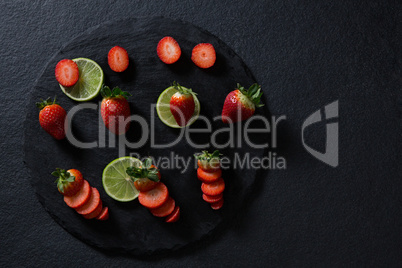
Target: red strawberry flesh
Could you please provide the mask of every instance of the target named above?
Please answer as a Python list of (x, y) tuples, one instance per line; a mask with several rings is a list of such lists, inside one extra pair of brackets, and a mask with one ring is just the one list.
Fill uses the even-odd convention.
[(91, 190), (91, 196), (89, 200), (82, 206), (76, 209), (76, 211), (80, 214), (84, 215), (89, 214), (93, 212), (97, 209), (100, 202), (101, 202), (100, 197), (100, 195), (97, 189), (92, 187)]
[(212, 44), (208, 43), (200, 43), (193, 48), (192, 53), (191, 59), (198, 67), (203, 68), (208, 68), (212, 67), (215, 63), (216, 59), (216, 53), (214, 48)]
[(80, 207), (86, 203), (89, 199), (91, 195), (91, 188), (89, 184), (85, 179), (84, 182), (79, 192), (77, 193), (73, 196), (64, 196), (64, 200), (66, 204), (70, 207), (75, 209)]
[(169, 197), (169, 198), (161, 207), (154, 209), (150, 210), (150, 211), (154, 216), (159, 217), (165, 217), (172, 213), (175, 207), (175, 201), (173, 198)]
[(95, 218), (98, 220), (99, 220), (103, 221), (108, 219), (109, 217), (109, 212), (108, 207), (103, 207), (101, 213)]
[(169, 196), (168, 191), (166, 185), (160, 182), (155, 187), (155, 188), (149, 191), (145, 192), (140, 192), (138, 198), (139, 202), (145, 207), (149, 208), (150, 209), (154, 209), (159, 207), (163, 205), (167, 200)]
[(178, 206), (177, 205), (171, 214), (167, 216), (165, 221), (169, 223), (172, 223), (178, 221), (180, 217), (180, 207)]
[(116, 46), (111, 49), (110, 50), (108, 54), (108, 63), (111, 69), (116, 72), (122, 72), (126, 70), (128, 68), (129, 64), (129, 57), (127, 51), (123, 48), (119, 46)]
[(169, 36), (166, 36), (160, 40), (157, 46), (157, 54), (161, 61), (167, 64), (172, 64), (179, 60), (179, 59), (181, 55), (181, 50), (179, 45), (175, 39)]
[(66, 87), (70, 87), (72, 86), (78, 81), (79, 77), (79, 72), (78, 65), (73, 61), (69, 59), (64, 59), (60, 61), (59, 61), (55, 69), (55, 75), (56, 79), (62, 86)]

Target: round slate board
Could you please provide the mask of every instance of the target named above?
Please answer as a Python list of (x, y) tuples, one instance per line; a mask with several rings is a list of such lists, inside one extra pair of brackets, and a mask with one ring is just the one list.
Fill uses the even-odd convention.
[[(228, 168), (222, 173), (226, 183), (224, 208), (216, 212), (203, 200), (200, 187), (201, 183), (197, 178), (193, 154), (204, 149), (214, 150), (210, 144), (196, 150), (184, 139), (172, 147), (161, 149), (152, 148), (150, 139), (140, 148), (126, 148), (125, 155), (136, 153), (144, 157), (149, 156), (170, 158), (178, 156), (191, 160), (191, 167), (186, 170), (160, 164), (162, 178), (176, 202), (181, 208), (181, 220), (174, 224), (167, 224), (161, 219), (155, 217), (136, 200), (126, 203), (118, 202), (107, 196), (102, 186), (102, 173), (105, 166), (120, 155), (118, 149), (110, 147), (83, 149), (74, 146), (68, 140), (56, 141), (41, 128), (38, 122), (38, 111), (34, 104), (39, 99), (57, 95), (59, 104), (68, 111), (77, 104), (62, 93), (54, 76), (54, 68), (59, 60), (66, 58), (86, 57), (96, 61), (103, 68), (105, 75), (105, 83), (111, 87), (118, 86), (132, 94), (129, 99), (132, 113), (142, 116), (149, 124), (154, 126), (155, 140), (157, 144), (175, 140), (181, 131), (167, 127), (158, 119), (155, 109), (151, 107), (157, 100), (160, 93), (174, 81), (191, 88), (196, 92), (201, 103), (201, 115), (211, 119), (220, 115), (225, 96), (239, 83), (247, 87), (256, 81), (239, 57), (223, 42), (211, 34), (188, 23), (160, 17), (132, 19), (104, 23), (88, 30), (60, 49), (48, 63), (34, 86), (31, 98), (28, 104), (25, 126), (24, 161), (29, 170), (31, 183), (40, 202), (57, 223), (73, 235), (85, 242), (101, 249), (140, 255), (176, 249), (202, 238), (211, 233), (224, 219), (228, 222), (241, 206), (256, 177), (256, 170)], [(108, 221), (87, 220), (65, 205), (50, 174), (56, 167), (79, 169), (92, 186), (97, 188), (100, 192), (104, 205), (109, 207), (110, 217)], [(72, 119), (72, 130), (77, 139), (86, 142), (99, 141), (99, 111), (91, 109), (86, 109), (77, 113)], [(156, 47), (159, 40), (166, 35), (173, 36), (181, 46), (182, 52), (181, 60), (172, 65), (166, 65), (159, 60), (156, 53)], [(191, 51), (195, 45), (202, 42), (213, 43), (217, 53), (216, 65), (206, 71), (197, 67), (191, 62)], [(107, 63), (107, 52), (115, 45), (120, 45), (128, 51), (130, 58), (129, 69), (119, 74), (110, 70)], [(250, 158), (263, 156), (264, 150), (251, 148), (244, 140), (242, 132), (232, 132), (236, 140), (243, 144), (221, 149), (223, 154), (233, 160), (236, 154), (241, 157), (248, 153)], [(126, 135), (128, 140), (133, 142), (138, 141), (143, 132), (138, 124), (133, 123)], [(210, 143), (211, 133), (190, 133), (190, 138), (199, 144)], [(229, 140), (229, 131), (217, 135), (217, 139), (221, 145)], [(267, 139), (266, 135), (252, 134), (249, 139), (257, 143)], [(212, 129), (226, 127), (218, 117), (212, 123)], [(190, 129), (206, 127), (205, 122), (198, 120)], [(89, 102), (100, 106), (101, 97)], [(267, 110), (259, 109), (258, 113), (268, 114)], [(235, 125), (241, 128), (245, 123)]]

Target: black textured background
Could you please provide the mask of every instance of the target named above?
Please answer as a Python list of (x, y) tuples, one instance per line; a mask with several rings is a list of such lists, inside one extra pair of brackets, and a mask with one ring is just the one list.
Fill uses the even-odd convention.
[[(400, 1), (335, 1), (328, 3), (313, 1), (276, 1), (247, 3), (238, 1), (92, 1), (88, 4), (81, 1), (1, 1), (0, 34), (1, 145), (2, 159), (0, 166), (2, 173), (0, 192), (0, 267), (49, 265), (115, 267), (140, 265), (171, 266), (203, 265), (208, 266), (283, 265), (302, 266), (317, 265), (402, 266), (401, 150), (402, 88), (402, 10)], [(100, 252), (73, 237), (56, 224), (39, 203), (27, 179), (27, 173), (22, 163), (22, 138), (27, 98), (35, 81), (49, 59), (65, 43), (88, 28), (107, 20), (154, 15), (183, 19), (210, 31), (231, 47), (245, 62), (264, 89), (270, 112), (274, 115), (286, 115), (288, 119), (279, 126), (280, 144), (275, 152), (286, 157), (287, 170), (273, 170), (260, 180), (241, 218), (211, 239), (205, 240), (192, 247), (169, 255), (143, 259)], [(340, 160), (338, 168), (332, 168), (315, 159), (304, 150), (301, 141), (300, 126), (309, 114), (339, 98), (339, 122)], [(318, 125), (307, 133), (309, 145), (316, 148), (324, 148), (324, 124)]]

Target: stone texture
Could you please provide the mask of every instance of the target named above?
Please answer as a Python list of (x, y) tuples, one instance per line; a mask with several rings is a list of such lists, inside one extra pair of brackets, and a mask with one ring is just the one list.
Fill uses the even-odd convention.
[[(1, 214), (0, 229), (0, 267), (82, 266), (113, 267), (156, 265), (161, 267), (180, 266), (274, 266), (349, 265), (372, 266), (400, 266), (402, 242), (400, 228), (402, 220), (401, 199), (401, 107), (402, 15), (400, 1), (337, 1), (329, 3), (307, 3), (298, 1), (259, 1), (248, 3), (240, 1), (90, 1), (2, 1), (0, 64), (1, 112), (1, 136), (0, 149), (4, 156), (0, 164), (3, 174), (0, 184)], [(141, 258), (98, 251), (72, 236), (58, 225), (40, 205), (30, 185), (27, 172), (23, 165), (22, 137), (29, 93), (49, 60), (62, 46), (84, 31), (105, 21), (124, 18), (159, 15), (185, 20), (206, 29), (221, 39), (243, 59), (263, 88), (271, 115), (286, 115), (287, 119), (279, 128), (280, 142), (276, 152), (286, 157), (288, 165), (286, 170), (274, 170), (259, 178), (252, 195), (237, 221), (229, 228), (192, 246), (168, 255), (149, 258)], [(313, 112), (336, 99), (340, 102), (340, 163), (338, 169), (329, 167), (310, 156), (301, 145), (300, 128), (305, 118)], [(308, 134), (312, 147), (322, 146), (324, 139), (322, 125)]]

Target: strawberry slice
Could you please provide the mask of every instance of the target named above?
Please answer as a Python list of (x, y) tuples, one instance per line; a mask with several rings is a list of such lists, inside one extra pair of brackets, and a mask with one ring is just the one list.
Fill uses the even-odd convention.
[(197, 178), (206, 183), (211, 183), (216, 181), (220, 178), (222, 174), (222, 170), (220, 169), (219, 169), (215, 171), (209, 172), (202, 170), (204, 169), (198, 168), (197, 171)]
[(220, 200), (216, 202), (211, 204), (211, 208), (215, 210), (220, 210), (218, 209), (222, 208), (224, 201), (224, 200), (222, 197)]
[(154, 216), (159, 217), (165, 217), (172, 213), (175, 207), (175, 201), (173, 198), (169, 197), (167, 201), (160, 207), (155, 209), (150, 210), (150, 211)]
[(82, 206), (76, 209), (76, 210), (79, 214), (86, 215), (91, 213), (95, 211), (98, 207), (100, 202), (101, 202), (100, 195), (97, 189), (93, 187), (91, 189), (91, 196), (89, 200)]
[(101, 213), (95, 218), (98, 220), (102, 220), (100, 221), (107, 220), (109, 217), (108, 207), (103, 207)]
[(121, 72), (125, 71), (128, 67), (129, 63), (129, 57), (127, 51), (123, 48), (119, 46), (113, 46), (115, 47), (111, 48), (108, 54), (108, 63), (111, 69), (116, 72)]
[(163, 205), (167, 200), (169, 196), (168, 190), (166, 186), (166, 185), (161, 182), (156, 185), (154, 189), (144, 192), (140, 192), (138, 198), (139, 202), (145, 207), (149, 208), (150, 209), (154, 209), (159, 207)]
[(79, 191), (78, 193), (77, 193), (73, 196), (64, 196), (64, 200), (67, 205), (72, 208), (76, 209), (82, 206), (90, 199), (91, 195), (91, 187), (88, 182), (89, 181), (84, 180), (83, 185)]
[(214, 196), (221, 194), (224, 191), (225, 187), (224, 179), (220, 178), (214, 182), (210, 183), (202, 183), (201, 188), (203, 193), (207, 195)]
[(62, 86), (69, 87), (73, 86), (78, 80), (79, 78), (79, 72), (78, 65), (73, 61), (69, 59), (64, 59), (60, 61), (59, 61), (55, 69), (55, 75), (56, 79)]
[(98, 205), (94, 211), (90, 213), (81, 215), (86, 219), (91, 219), (96, 218), (99, 214), (100, 216), (101, 210), (102, 212), (103, 207), (101, 199), (100, 200), (100, 201)]
[(209, 203), (215, 203), (219, 201), (223, 198), (223, 193), (221, 193), (221, 194), (213, 196), (208, 195), (204, 194), (202, 196), (204, 201), (208, 202)]
[(180, 217), (180, 207), (178, 206), (176, 206), (172, 213), (168, 215), (165, 221), (169, 223), (172, 223), (178, 221)]
[(181, 54), (181, 50), (179, 45), (175, 39), (169, 36), (166, 36), (160, 40), (157, 46), (157, 54), (161, 61), (162, 61), (167, 64), (172, 64), (176, 62), (180, 58)]
[(193, 48), (192, 53), (191, 59), (198, 67), (203, 68), (209, 68), (213, 66), (216, 60), (216, 53), (214, 48), (212, 44), (208, 43), (200, 43)]

